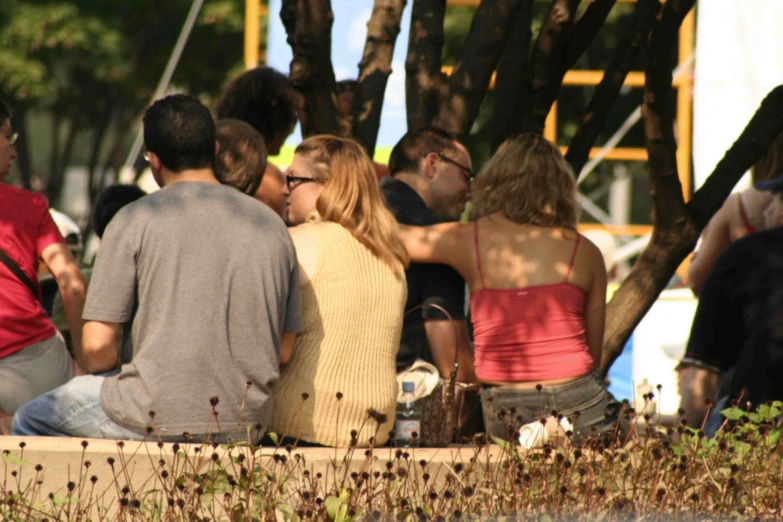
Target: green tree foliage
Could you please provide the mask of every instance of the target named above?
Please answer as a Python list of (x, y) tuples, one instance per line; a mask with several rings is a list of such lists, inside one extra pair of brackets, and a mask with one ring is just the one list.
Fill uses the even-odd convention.
[[(34, 175), (42, 179), (50, 200), (57, 202), (62, 185), (66, 165), (77, 162), (88, 165), (94, 194), (107, 179), (100, 180), (99, 172), (118, 169), (124, 159), (136, 120), (151, 98), (191, 6), (191, 0), (168, 0), (161, 2), (146, 0), (17, 0), (3, 3), (0, 12), (0, 94), (10, 101), (17, 113), (14, 123), (23, 135), (25, 146), (20, 146), (19, 174), (25, 186), (30, 186)], [(206, 0), (172, 80), (172, 88), (208, 98), (218, 93), (230, 72), (241, 67), (245, 4), (240, 0)], [(48, 136), (41, 127), (40, 122), (48, 123)], [(29, 125), (33, 114), (44, 116), (35, 118), (36, 125)]]

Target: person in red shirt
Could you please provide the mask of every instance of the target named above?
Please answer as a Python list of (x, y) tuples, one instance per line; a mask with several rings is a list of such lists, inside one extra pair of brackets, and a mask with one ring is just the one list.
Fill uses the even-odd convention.
[[(12, 162), (17, 156), (14, 144), (17, 138), (11, 127), (11, 109), (0, 99), (0, 250), (5, 262), (0, 264), (0, 434), (9, 433), (12, 415), (19, 406), (67, 382), (74, 374), (82, 372), (77, 360), (81, 350), (82, 313), (85, 297), (85, 284), (77, 264), (49, 213), (47, 202), (42, 195), (19, 189), (3, 183)], [(61, 336), (54, 327), (40, 304), (40, 289), (36, 275), (39, 260), (43, 261), (54, 277), (60, 290), (72, 336), (74, 353), (78, 355), (76, 363), (71, 357)]]

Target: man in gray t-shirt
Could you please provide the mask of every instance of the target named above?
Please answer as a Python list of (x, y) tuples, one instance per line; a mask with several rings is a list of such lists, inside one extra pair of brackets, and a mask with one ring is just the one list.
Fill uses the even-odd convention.
[[(75, 354), (77, 363), (93, 375), (81, 376), (22, 407), (16, 414), (12, 430), (16, 434), (140, 439), (146, 436), (168, 440), (202, 439), (208, 434), (220, 440), (246, 439), (248, 425), (254, 433), (270, 420), (272, 387), (279, 376), (279, 362), (288, 358), (295, 334), (301, 330), (297, 261), (291, 238), (279, 217), (264, 205), (230, 187), (218, 184), (212, 171), (215, 151), (214, 125), (208, 111), (194, 98), (176, 94), (154, 103), (144, 116), (144, 134), (152, 173), (162, 189), (123, 208), (111, 222), (103, 238), (85, 305), (83, 352)], [(133, 360), (112, 371), (117, 362), (116, 332), (121, 324), (131, 322)]]

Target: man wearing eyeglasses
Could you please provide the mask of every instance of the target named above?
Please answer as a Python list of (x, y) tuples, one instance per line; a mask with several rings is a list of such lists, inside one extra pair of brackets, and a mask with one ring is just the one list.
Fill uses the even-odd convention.
[[(436, 128), (427, 128), (407, 133), (392, 150), (389, 165), (391, 176), (381, 180), (381, 188), (390, 208), (399, 222), (404, 225), (427, 226), (443, 222), (459, 220), (469, 198), (473, 176), (471, 160), (467, 150), (453, 135)], [(453, 369), (456, 345), (458, 352), (459, 367), (457, 379), (464, 382), (476, 382), (473, 355), (465, 322), (465, 282), (454, 269), (445, 265), (412, 263), (406, 273), (408, 288), (407, 310), (423, 307), (405, 316), (401, 345), (397, 358), (398, 371), (404, 371), (420, 359), (435, 365), (443, 377), (447, 377)], [(453, 321), (436, 309), (426, 306), (431, 304), (438, 305), (448, 312)]]
[(79, 368), (74, 363), (62, 337), (57, 331), (41, 306), (41, 288), (37, 276), (37, 268), (41, 260), (53, 276), (62, 296), (66, 318), (71, 331), (74, 349), (77, 354), (81, 348), (82, 313), (85, 296), (85, 284), (77, 264), (50, 214), (46, 200), (43, 196), (2, 183), (8, 174), (11, 163), (17, 156), (15, 146), (18, 136), (12, 129), (10, 107), (0, 99), (0, 434), (9, 433), (11, 415), (23, 404), (67, 382)]

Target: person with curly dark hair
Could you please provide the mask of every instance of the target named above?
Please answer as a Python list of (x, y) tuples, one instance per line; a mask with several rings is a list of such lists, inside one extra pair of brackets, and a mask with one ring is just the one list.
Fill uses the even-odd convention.
[(246, 122), (256, 129), (263, 136), (268, 153), (273, 156), (277, 155), (286, 139), (293, 131), (298, 119), (296, 105), (296, 91), (287, 76), (269, 67), (258, 67), (244, 73), (228, 83), (216, 104), (214, 110), (216, 119), (238, 119)]

